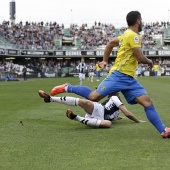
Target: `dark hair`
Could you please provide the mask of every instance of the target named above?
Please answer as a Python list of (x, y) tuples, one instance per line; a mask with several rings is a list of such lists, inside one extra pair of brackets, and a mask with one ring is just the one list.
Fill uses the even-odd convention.
[(128, 26), (133, 26), (139, 18), (140, 19), (141, 19), (141, 15), (140, 12), (136, 11), (132, 11), (128, 13), (126, 17), (126, 19)]

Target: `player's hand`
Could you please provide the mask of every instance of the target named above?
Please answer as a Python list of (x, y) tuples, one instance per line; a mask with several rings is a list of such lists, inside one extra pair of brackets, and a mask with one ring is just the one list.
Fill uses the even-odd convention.
[(153, 64), (152, 59), (151, 61), (149, 58), (149, 62), (148, 65), (150, 68), (151, 70), (153, 66)]
[(100, 68), (100, 69), (104, 69), (104, 68), (107, 64), (107, 62), (103, 61), (98, 64)]

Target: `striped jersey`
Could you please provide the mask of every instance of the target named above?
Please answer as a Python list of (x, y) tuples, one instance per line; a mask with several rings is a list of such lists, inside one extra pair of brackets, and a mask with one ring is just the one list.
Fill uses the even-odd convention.
[(84, 62), (80, 62), (78, 66), (76, 67), (79, 69), (79, 73), (85, 73), (86, 65)]
[(120, 100), (120, 98), (116, 96), (113, 96), (107, 99), (107, 100), (102, 103), (102, 104), (104, 107), (104, 119), (107, 120), (111, 120), (117, 118), (120, 112), (120, 109), (118, 107), (123, 104)]
[(94, 72), (95, 70), (95, 66), (94, 65), (90, 65), (89, 68), (89, 72)]

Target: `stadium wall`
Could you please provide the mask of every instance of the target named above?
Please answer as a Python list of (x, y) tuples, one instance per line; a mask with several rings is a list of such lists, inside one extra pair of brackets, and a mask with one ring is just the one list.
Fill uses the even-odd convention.
[[(67, 50), (61, 50), (55, 51), (57, 50), (34, 50), (16, 49), (10, 49), (0, 48), (0, 57), (10, 56), (19, 57), (55, 57), (102, 57), (104, 53), (104, 50), (89, 50), (85, 51), (77, 50), (65, 51)], [(149, 57), (170, 57), (170, 51), (168, 50), (143, 50), (144, 55), (148, 56)], [(116, 57), (117, 51), (118, 50), (113, 50), (110, 56), (112, 57)]]
[[(0, 60), (4, 60), (11, 57), (11, 58), (19, 60), (25, 60), (28, 58), (32, 59), (37, 58), (52, 59), (50, 58), (56, 59), (65, 60), (69, 58), (71, 60), (78, 60), (82, 57), (86, 58), (87, 59), (94, 59), (94, 61), (99, 60), (101, 61), (102, 58), (104, 53), (104, 50), (89, 50), (85, 51), (77, 50), (72, 50), (68, 51), (64, 50), (36, 50), (16, 49), (12, 49), (0, 48)], [(29, 78), (35, 78), (40, 77), (38, 78), (57, 77), (77, 77), (78, 73), (76, 69), (71, 67), (62, 67), (61, 69), (57, 69), (57, 70), (53, 69), (48, 72), (44, 72), (38, 68), (35, 68), (34, 70), (27, 73)], [(143, 50), (144, 55), (145, 55), (149, 58), (169, 58), (170, 60), (170, 51), (166, 50)], [(170, 76), (170, 67), (168, 67), (161, 72), (160, 71), (159, 76)], [(153, 76), (153, 71), (151, 70), (144, 70), (142, 74), (144, 76)], [(117, 50), (113, 50), (110, 56), (110, 59), (114, 61), (114, 58), (115, 60), (117, 54)], [(5, 75), (9, 74), (7, 72), (2, 73), (1, 71), (1, 76), (0, 80), (5, 79)], [(101, 74), (103, 76), (107, 75), (107, 71), (104, 70)], [(18, 78), (22, 78), (22, 74), (18, 74)], [(89, 73), (86, 73), (86, 77), (87, 75)]]

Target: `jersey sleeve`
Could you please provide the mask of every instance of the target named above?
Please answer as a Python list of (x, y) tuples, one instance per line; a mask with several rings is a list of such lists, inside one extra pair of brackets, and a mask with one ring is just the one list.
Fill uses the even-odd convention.
[(141, 47), (141, 39), (139, 35), (137, 34), (131, 34), (129, 38), (129, 41), (131, 48), (140, 47)]
[(117, 37), (119, 41), (121, 41), (123, 36), (123, 34)]
[(110, 99), (112, 102), (113, 103), (118, 107), (123, 104), (117, 96), (112, 96)]

